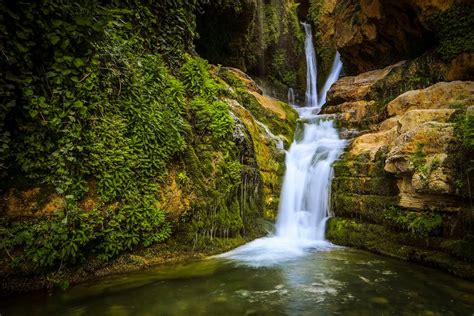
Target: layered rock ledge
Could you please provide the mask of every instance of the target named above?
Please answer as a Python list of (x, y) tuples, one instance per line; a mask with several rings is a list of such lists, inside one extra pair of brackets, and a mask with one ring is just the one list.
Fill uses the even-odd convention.
[[(473, 262), (474, 258), (474, 211), (472, 207), (473, 171), (468, 167), (472, 152), (465, 145), (463, 132), (472, 131), (474, 95), (474, 81), (439, 82), (420, 89), (411, 89), (409, 72), (405, 71), (411, 62), (401, 62), (391, 66), (352, 77), (343, 77), (334, 85), (329, 93), (328, 105), (322, 112), (335, 114), (343, 136), (350, 139), (350, 144), (340, 160), (335, 163), (331, 202), (335, 217), (329, 220), (327, 236), (331, 241), (441, 268), (463, 277), (474, 278)], [(399, 95), (385, 99), (382, 87), (392, 87), (391, 93), (399, 89)]]

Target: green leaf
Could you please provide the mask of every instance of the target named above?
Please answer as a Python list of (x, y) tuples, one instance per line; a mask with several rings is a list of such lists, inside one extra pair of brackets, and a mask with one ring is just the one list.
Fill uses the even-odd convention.
[(49, 37), (50, 42), (54, 45), (58, 43), (60, 39), (60, 37), (56, 35), (53, 35)]
[(74, 64), (77, 68), (81, 67), (85, 65), (84, 60), (80, 58), (75, 58), (74, 60)]
[(83, 107), (83, 102), (78, 100), (74, 102), (73, 105), (74, 107), (78, 108)]

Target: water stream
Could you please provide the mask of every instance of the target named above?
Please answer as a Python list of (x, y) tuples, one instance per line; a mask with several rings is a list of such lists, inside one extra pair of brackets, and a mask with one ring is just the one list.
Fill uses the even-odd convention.
[[(345, 141), (340, 139), (331, 119), (323, 115), (317, 115), (324, 102), (318, 102), (316, 61), (312, 38), (311, 25), (303, 23), (306, 34), (305, 48), (307, 65), (307, 86), (305, 106), (301, 107), (295, 106), (300, 118), (297, 132), (297, 136), (286, 154), (286, 168), (280, 200), (279, 211), (274, 234), (264, 238), (258, 239), (221, 256), (256, 267), (275, 265), (302, 256), (315, 249), (327, 249), (335, 246), (325, 240), (325, 223), (329, 214), (329, 201), (332, 176), (332, 164), (341, 153), (345, 145)], [(325, 97), (329, 88), (338, 78), (342, 67), (339, 55), (336, 53), (334, 65), (322, 91)], [(290, 89), (288, 93), (290, 105), (294, 100), (294, 92)]]

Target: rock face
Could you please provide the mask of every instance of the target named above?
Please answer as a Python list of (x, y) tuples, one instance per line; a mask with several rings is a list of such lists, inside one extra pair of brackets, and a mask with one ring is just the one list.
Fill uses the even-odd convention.
[[(459, 172), (459, 165), (468, 158), (460, 156), (462, 140), (459, 136), (459, 120), (467, 117), (468, 108), (474, 103), (474, 81), (439, 82), (425, 88), (406, 91), (388, 102), (382, 98), (379, 88), (387, 85), (398, 86), (400, 92), (409, 87), (402, 84), (408, 81), (402, 70), (411, 62), (402, 62), (386, 68), (352, 77), (341, 78), (332, 88), (325, 112), (335, 114), (345, 135), (355, 136), (343, 157), (334, 164), (335, 175), (332, 192), (332, 209), (336, 216), (328, 226), (328, 238), (337, 243), (356, 246), (377, 252), (438, 266), (467, 277), (474, 277), (474, 272), (461, 261), (473, 262), (473, 252), (460, 253), (441, 244), (450, 241), (464, 244), (473, 231), (472, 210), (469, 205), (469, 198), (462, 193), (458, 183), (464, 177)], [(395, 249), (407, 246), (412, 248), (406, 253)], [(467, 171), (468, 182), (473, 181), (474, 173)], [(343, 226), (346, 231), (346, 235), (339, 231)], [(426, 257), (421, 256), (420, 252), (426, 252)], [(444, 260), (451, 256), (458, 259)], [(377, 243), (378, 238), (386, 242)], [(362, 231), (365, 224), (368, 231)], [(359, 132), (348, 133), (351, 129)]]
[(265, 83), (271, 86), (276, 96), (286, 100), (286, 94), (289, 86), (304, 92), (305, 80), (304, 33), (298, 19), (296, 2), (284, 0), (259, 1), (251, 0), (239, 0), (237, 1), (211, 1), (202, 7), (202, 14), (197, 17), (197, 30), (199, 37), (196, 43), (197, 52), (212, 63), (238, 68), (254, 76), (269, 79)]
[[(408, 91), (429, 87), (436, 82), (445, 80), (449, 70), (446, 65), (440, 62), (435, 62), (428, 56), (423, 56), (411, 61), (402, 61), (378, 70), (371, 71), (355, 76), (349, 76), (343, 77), (332, 86), (328, 94), (328, 98), (323, 113), (335, 113), (339, 119), (339, 125), (343, 128), (366, 130), (375, 130), (379, 128), (378, 123), (383, 124), (383, 129), (387, 128), (389, 122), (395, 123), (393, 120), (383, 122), (392, 116), (392, 106), (389, 110), (386, 105), (401, 94)], [(443, 93), (438, 89), (436, 93)], [(433, 90), (427, 90), (428, 94)], [(403, 98), (398, 101), (403, 102)]]
[[(438, 0), (405, 0), (401, 1), (379, 0), (365, 0), (361, 1), (349, 0), (327, 0), (313, 2), (319, 3), (317, 15), (313, 19), (321, 33), (321, 40), (323, 44), (334, 48), (340, 52), (344, 62), (346, 71), (352, 74), (364, 72), (386, 66), (399, 60), (416, 57), (432, 47), (441, 44), (440, 53), (448, 59), (455, 57), (458, 53), (467, 52), (472, 53), (472, 41), (462, 32), (468, 32), (474, 22), (469, 17), (472, 3), (468, 1)], [(453, 29), (457, 29), (457, 35), (449, 31), (449, 24), (454, 25)]]

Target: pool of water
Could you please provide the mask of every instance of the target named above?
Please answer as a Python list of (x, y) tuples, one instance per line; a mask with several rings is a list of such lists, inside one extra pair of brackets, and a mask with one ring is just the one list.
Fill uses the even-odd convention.
[(39, 294), (3, 299), (0, 304), (1, 316), (18, 315), (236, 315), (436, 315), (474, 315), (474, 283), (456, 278), (438, 271), (409, 263), (379, 256), (353, 249), (336, 247), (312, 250), (308, 254), (280, 263), (257, 267), (224, 258), (212, 258), (188, 264), (156, 267), (140, 272), (111, 276), (75, 286), (66, 291), (57, 291), (51, 295)]

